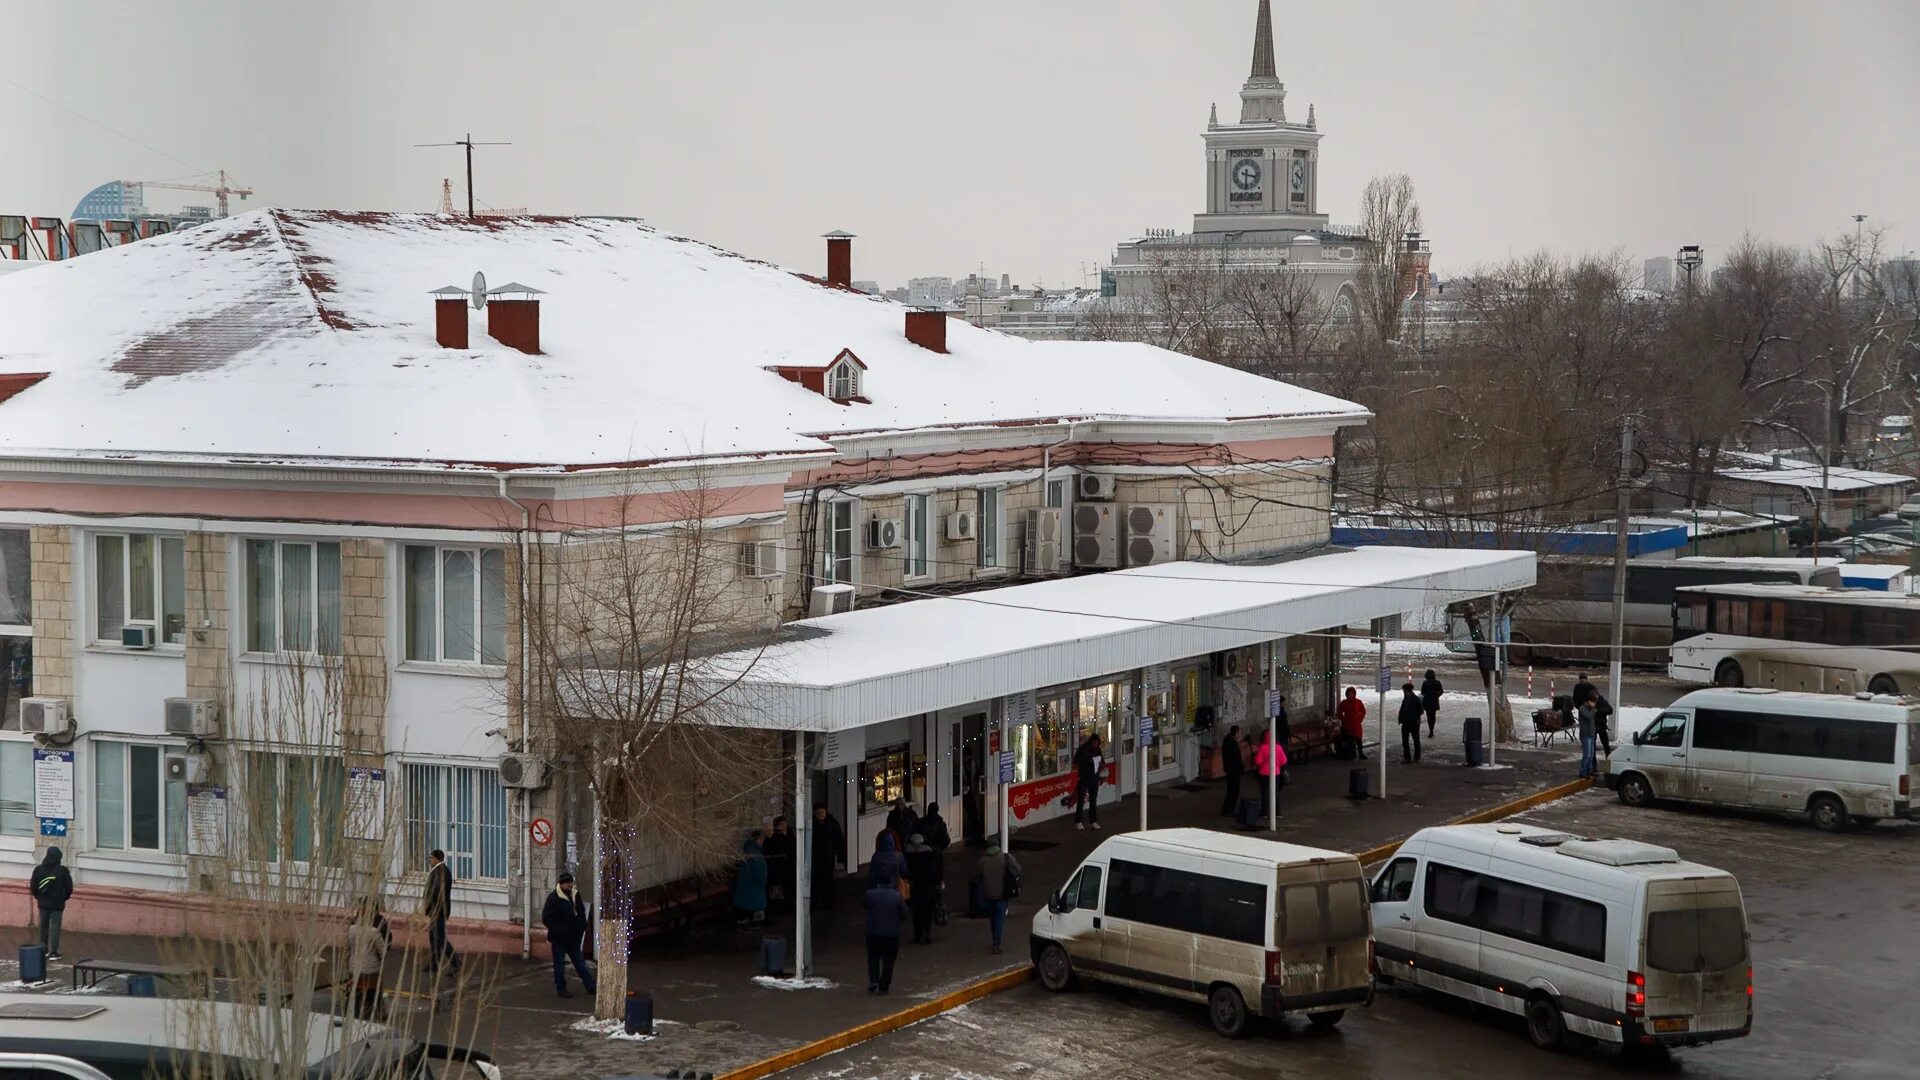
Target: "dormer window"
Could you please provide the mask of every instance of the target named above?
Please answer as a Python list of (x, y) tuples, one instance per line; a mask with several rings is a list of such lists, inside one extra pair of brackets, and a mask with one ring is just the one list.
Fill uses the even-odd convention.
[(827, 396), (836, 402), (845, 403), (862, 396), (861, 383), (861, 371), (854, 362), (843, 359), (834, 364), (829, 370), (827, 382), (828, 389)]
[(849, 349), (842, 349), (831, 361), (820, 365), (782, 365), (766, 369), (840, 404), (869, 403), (869, 399), (864, 395), (864, 375), (867, 365)]

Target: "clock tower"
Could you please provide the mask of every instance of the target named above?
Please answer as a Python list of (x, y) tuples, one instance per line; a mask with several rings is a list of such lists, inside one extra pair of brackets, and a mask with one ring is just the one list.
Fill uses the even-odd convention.
[(1317, 149), (1320, 136), (1311, 108), (1306, 123), (1289, 123), (1285, 110), (1286, 89), (1276, 73), (1270, 0), (1259, 0), (1251, 72), (1242, 89), (1239, 123), (1220, 124), (1215, 109), (1204, 134), (1207, 169), (1207, 210), (1195, 217), (1194, 232), (1205, 233), (1277, 230), (1309, 231), (1325, 229), (1328, 218), (1318, 212)]

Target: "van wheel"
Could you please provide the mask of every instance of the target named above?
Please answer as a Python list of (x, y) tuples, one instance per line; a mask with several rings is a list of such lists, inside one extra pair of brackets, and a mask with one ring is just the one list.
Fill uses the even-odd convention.
[(1648, 782), (1640, 773), (1626, 773), (1619, 779), (1617, 791), (1618, 797), (1623, 804), (1633, 807), (1647, 807), (1655, 801)]
[(1714, 677), (1714, 686), (1737, 688), (1744, 686), (1744, 674), (1741, 666), (1737, 661), (1729, 659), (1723, 661), (1716, 667)]
[(1310, 1014), (1308, 1018), (1311, 1028), (1322, 1031), (1330, 1031), (1337, 1026), (1345, 1014), (1345, 1009)]
[(1875, 695), (1897, 695), (1900, 691), (1897, 683), (1890, 675), (1881, 674), (1873, 677), (1870, 681), (1868, 687), (1869, 692)]
[(1838, 799), (1831, 796), (1815, 796), (1809, 803), (1808, 812), (1810, 820), (1815, 827), (1825, 832), (1836, 833), (1844, 831), (1848, 823), (1848, 816), (1843, 805)]
[(1518, 665), (1526, 665), (1534, 663), (1536, 659), (1545, 659), (1537, 656), (1533, 643), (1529, 635), (1521, 631), (1512, 631), (1509, 646), (1509, 662)]
[(1555, 1050), (1564, 1047), (1565, 1029), (1560, 1011), (1550, 998), (1542, 996), (1534, 999), (1528, 1003), (1525, 1015), (1529, 1037), (1536, 1047), (1547, 1050)]
[(1056, 944), (1049, 944), (1043, 948), (1037, 963), (1041, 983), (1048, 991), (1063, 992), (1072, 988), (1076, 980), (1070, 961), (1064, 949)]
[(1249, 1020), (1247, 1008), (1240, 992), (1232, 986), (1223, 985), (1215, 987), (1210, 993), (1208, 1000), (1210, 1018), (1217, 1032), (1225, 1037), (1236, 1039), (1245, 1035)]

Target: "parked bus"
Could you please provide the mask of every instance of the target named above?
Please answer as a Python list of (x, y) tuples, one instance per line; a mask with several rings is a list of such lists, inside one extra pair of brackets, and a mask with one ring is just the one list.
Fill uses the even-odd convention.
[(1678, 590), (1673, 607), (1670, 676), (1678, 681), (1732, 687), (1751, 686), (1826, 694), (1900, 694), (1920, 691), (1920, 597), (1851, 589), (1835, 589), (1789, 584), (1744, 584), (1691, 587)]
[[(1538, 585), (1520, 595), (1513, 612), (1511, 662), (1518, 665), (1556, 660), (1606, 662), (1611, 640), (1613, 561), (1594, 558), (1547, 558), (1540, 561)], [(1634, 559), (1628, 565), (1623, 622), (1623, 661), (1629, 665), (1658, 666), (1666, 664), (1673, 639), (1672, 608), (1675, 590), (1692, 586), (1747, 582), (1781, 582), (1839, 587), (1842, 583), (1838, 567), (1799, 560), (1688, 558), (1674, 559)]]

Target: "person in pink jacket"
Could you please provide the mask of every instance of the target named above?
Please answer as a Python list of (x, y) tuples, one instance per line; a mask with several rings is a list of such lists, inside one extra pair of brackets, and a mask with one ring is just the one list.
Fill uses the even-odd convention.
[[(1280, 815), (1277, 800), (1277, 788), (1282, 788), (1288, 780), (1285, 771), (1288, 761), (1285, 746), (1276, 740), (1272, 742), (1264, 733), (1254, 740), (1254, 763), (1260, 791), (1260, 813), (1263, 818), (1268, 815), (1270, 792), (1275, 800), (1274, 815), (1277, 819)], [(1278, 776), (1278, 781), (1269, 779)]]

